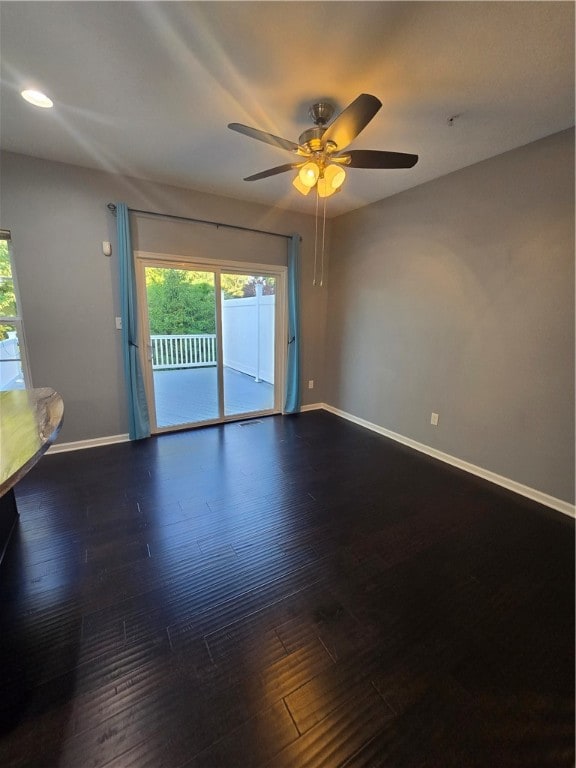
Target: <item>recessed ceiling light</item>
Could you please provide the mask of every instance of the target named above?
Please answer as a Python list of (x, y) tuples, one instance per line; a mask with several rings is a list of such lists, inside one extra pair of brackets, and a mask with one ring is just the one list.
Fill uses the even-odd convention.
[(51, 99), (43, 93), (39, 91), (33, 90), (23, 90), (20, 95), (28, 102), (38, 107), (45, 108), (49, 108), (53, 107), (53, 103)]

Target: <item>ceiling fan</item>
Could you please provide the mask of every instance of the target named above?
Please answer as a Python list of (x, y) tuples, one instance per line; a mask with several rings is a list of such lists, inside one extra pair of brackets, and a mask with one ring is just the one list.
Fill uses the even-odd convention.
[(376, 150), (346, 150), (349, 145), (374, 117), (383, 104), (379, 99), (369, 94), (361, 94), (330, 123), (335, 108), (327, 102), (314, 103), (309, 110), (309, 114), (315, 125), (301, 134), (297, 143), (239, 123), (230, 123), (228, 127), (237, 132), (288, 151), (297, 156), (297, 160), (246, 177), (244, 181), (255, 181), (298, 168), (293, 184), (300, 193), (306, 195), (315, 187), (318, 197), (326, 198), (337, 192), (341, 187), (347, 175), (343, 167), (374, 169), (412, 168), (418, 160), (419, 155)]

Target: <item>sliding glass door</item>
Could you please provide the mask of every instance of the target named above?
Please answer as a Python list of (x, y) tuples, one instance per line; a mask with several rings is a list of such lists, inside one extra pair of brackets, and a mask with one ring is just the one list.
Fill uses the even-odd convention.
[(221, 309), (224, 377), (224, 411), (227, 416), (274, 409), (275, 349), (275, 320), (276, 278), (259, 275), (222, 273), (222, 294)]
[(218, 357), (215, 276), (213, 272), (158, 266), (145, 266), (145, 283), (148, 320), (148, 361), (153, 383), (155, 422), (159, 429), (219, 419)]
[(207, 268), (164, 258), (156, 259), (147, 254), (138, 254), (138, 275), (141, 321), (142, 352), (152, 429), (157, 432), (279, 412), (282, 406), (284, 362), (279, 339), (284, 320), (284, 275), (282, 270), (269, 274), (241, 271), (222, 266)]

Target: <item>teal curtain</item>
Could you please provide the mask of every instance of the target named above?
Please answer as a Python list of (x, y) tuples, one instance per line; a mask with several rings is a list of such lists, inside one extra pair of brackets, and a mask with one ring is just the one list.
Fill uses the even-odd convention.
[(301, 404), (300, 367), (300, 330), (299, 307), (299, 272), (300, 250), (300, 238), (299, 234), (293, 234), (288, 242), (288, 328), (289, 332), (288, 343), (287, 370), (287, 377), (285, 413), (299, 413)]
[(138, 351), (138, 328), (137, 297), (133, 256), (131, 242), (128, 206), (123, 203), (116, 203), (118, 252), (120, 279), (120, 295), (122, 326), (122, 345), (129, 423), (129, 436), (132, 441), (150, 436), (150, 424), (143, 378)]

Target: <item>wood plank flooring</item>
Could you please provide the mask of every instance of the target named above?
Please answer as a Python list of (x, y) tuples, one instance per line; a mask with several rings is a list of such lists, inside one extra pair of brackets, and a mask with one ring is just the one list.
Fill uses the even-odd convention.
[(320, 411), (164, 435), (136, 443), (46, 456), (18, 487), (19, 526), (0, 569), (0, 764), (5, 768), (345, 768), (410, 767), (571, 768), (574, 764), (574, 521)]

